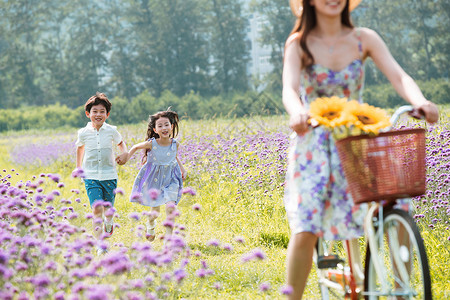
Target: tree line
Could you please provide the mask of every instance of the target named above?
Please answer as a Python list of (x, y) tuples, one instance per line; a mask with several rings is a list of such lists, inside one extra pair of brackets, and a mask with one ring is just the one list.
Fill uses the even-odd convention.
[[(231, 0), (97, 0), (6, 0), (0, 2), (0, 103), (0, 109), (11, 109), (34, 105), (40, 106), (60, 104), (69, 108), (78, 108), (96, 91), (103, 91), (111, 98), (125, 99), (130, 102), (137, 98), (151, 96), (158, 100), (169, 93), (180, 99), (188, 99), (190, 95), (196, 95), (206, 103), (219, 98), (228, 102), (221, 105), (234, 108), (232, 99), (255, 93), (256, 81), (247, 73), (251, 47), (247, 34), (250, 14), (259, 14), (265, 19), (260, 28), (260, 42), (272, 50), (271, 61), (275, 69), (262, 80), (265, 90), (279, 99), (284, 42), (292, 28), (294, 20), (287, 0), (255, 0), (251, 1)], [(352, 14), (355, 25), (369, 27), (377, 31), (387, 43), (393, 55), (412, 77), (423, 82), (436, 82), (448, 91), (449, 47), (448, 40), (450, 4), (445, 0), (364, 0)], [(387, 80), (369, 63), (367, 69), (366, 84), (373, 87), (367, 101), (385, 101), (374, 97), (375, 89), (383, 90)], [(439, 99), (443, 104), (449, 100)]]

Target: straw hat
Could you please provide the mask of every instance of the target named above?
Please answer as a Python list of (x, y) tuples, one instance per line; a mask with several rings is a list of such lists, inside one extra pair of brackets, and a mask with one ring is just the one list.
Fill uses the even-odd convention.
[[(299, 17), (301, 16), (302, 6), (302, 0), (290, 0), (290, 6), (292, 11), (295, 16)], [(360, 0), (348, 0), (349, 2), (349, 10), (351, 11), (355, 9), (359, 4), (362, 1)]]

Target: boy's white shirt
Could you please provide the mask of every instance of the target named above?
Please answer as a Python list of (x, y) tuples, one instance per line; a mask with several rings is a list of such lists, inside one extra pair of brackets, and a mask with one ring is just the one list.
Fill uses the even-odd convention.
[(76, 143), (75, 143), (77, 147), (85, 145), (82, 167), (84, 171), (85, 179), (106, 180), (118, 179), (113, 150), (113, 142), (117, 145), (122, 141), (122, 137), (115, 127), (117, 126), (111, 126), (105, 122), (98, 131), (93, 127), (91, 122), (88, 122), (85, 128), (78, 129), (78, 137)]

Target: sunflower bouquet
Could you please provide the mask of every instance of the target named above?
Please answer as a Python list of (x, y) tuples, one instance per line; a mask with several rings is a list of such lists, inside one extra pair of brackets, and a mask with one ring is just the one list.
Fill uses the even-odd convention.
[(348, 101), (347, 98), (341, 98), (335, 96), (331, 97), (326, 97), (318, 98), (311, 103), (309, 112), (311, 117), (310, 124), (314, 122), (331, 130), (333, 137), (337, 140), (350, 136), (365, 134), (372, 135), (377, 135), (381, 129), (388, 128), (391, 124), (390, 120), (385, 110), (364, 103), (360, 103), (355, 100)]

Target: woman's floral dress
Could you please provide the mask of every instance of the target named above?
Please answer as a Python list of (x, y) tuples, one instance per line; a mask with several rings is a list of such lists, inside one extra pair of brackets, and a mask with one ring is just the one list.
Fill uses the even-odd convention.
[[(367, 208), (367, 204), (354, 205), (343, 172), (333, 138), (330, 133), (321, 127), (317, 127), (302, 136), (295, 135), (291, 141), (286, 180), (284, 203), (292, 233), (311, 232), (328, 240), (355, 238), (363, 234), (362, 224)], [(305, 106), (308, 107), (310, 102), (319, 97), (339, 96), (361, 101), (364, 77), (364, 68), (362, 46), (359, 31), (356, 29), (360, 57), (351, 62), (348, 66), (339, 71), (334, 71), (315, 63), (309, 68), (302, 71), (302, 86), (300, 90), (300, 95)]]

